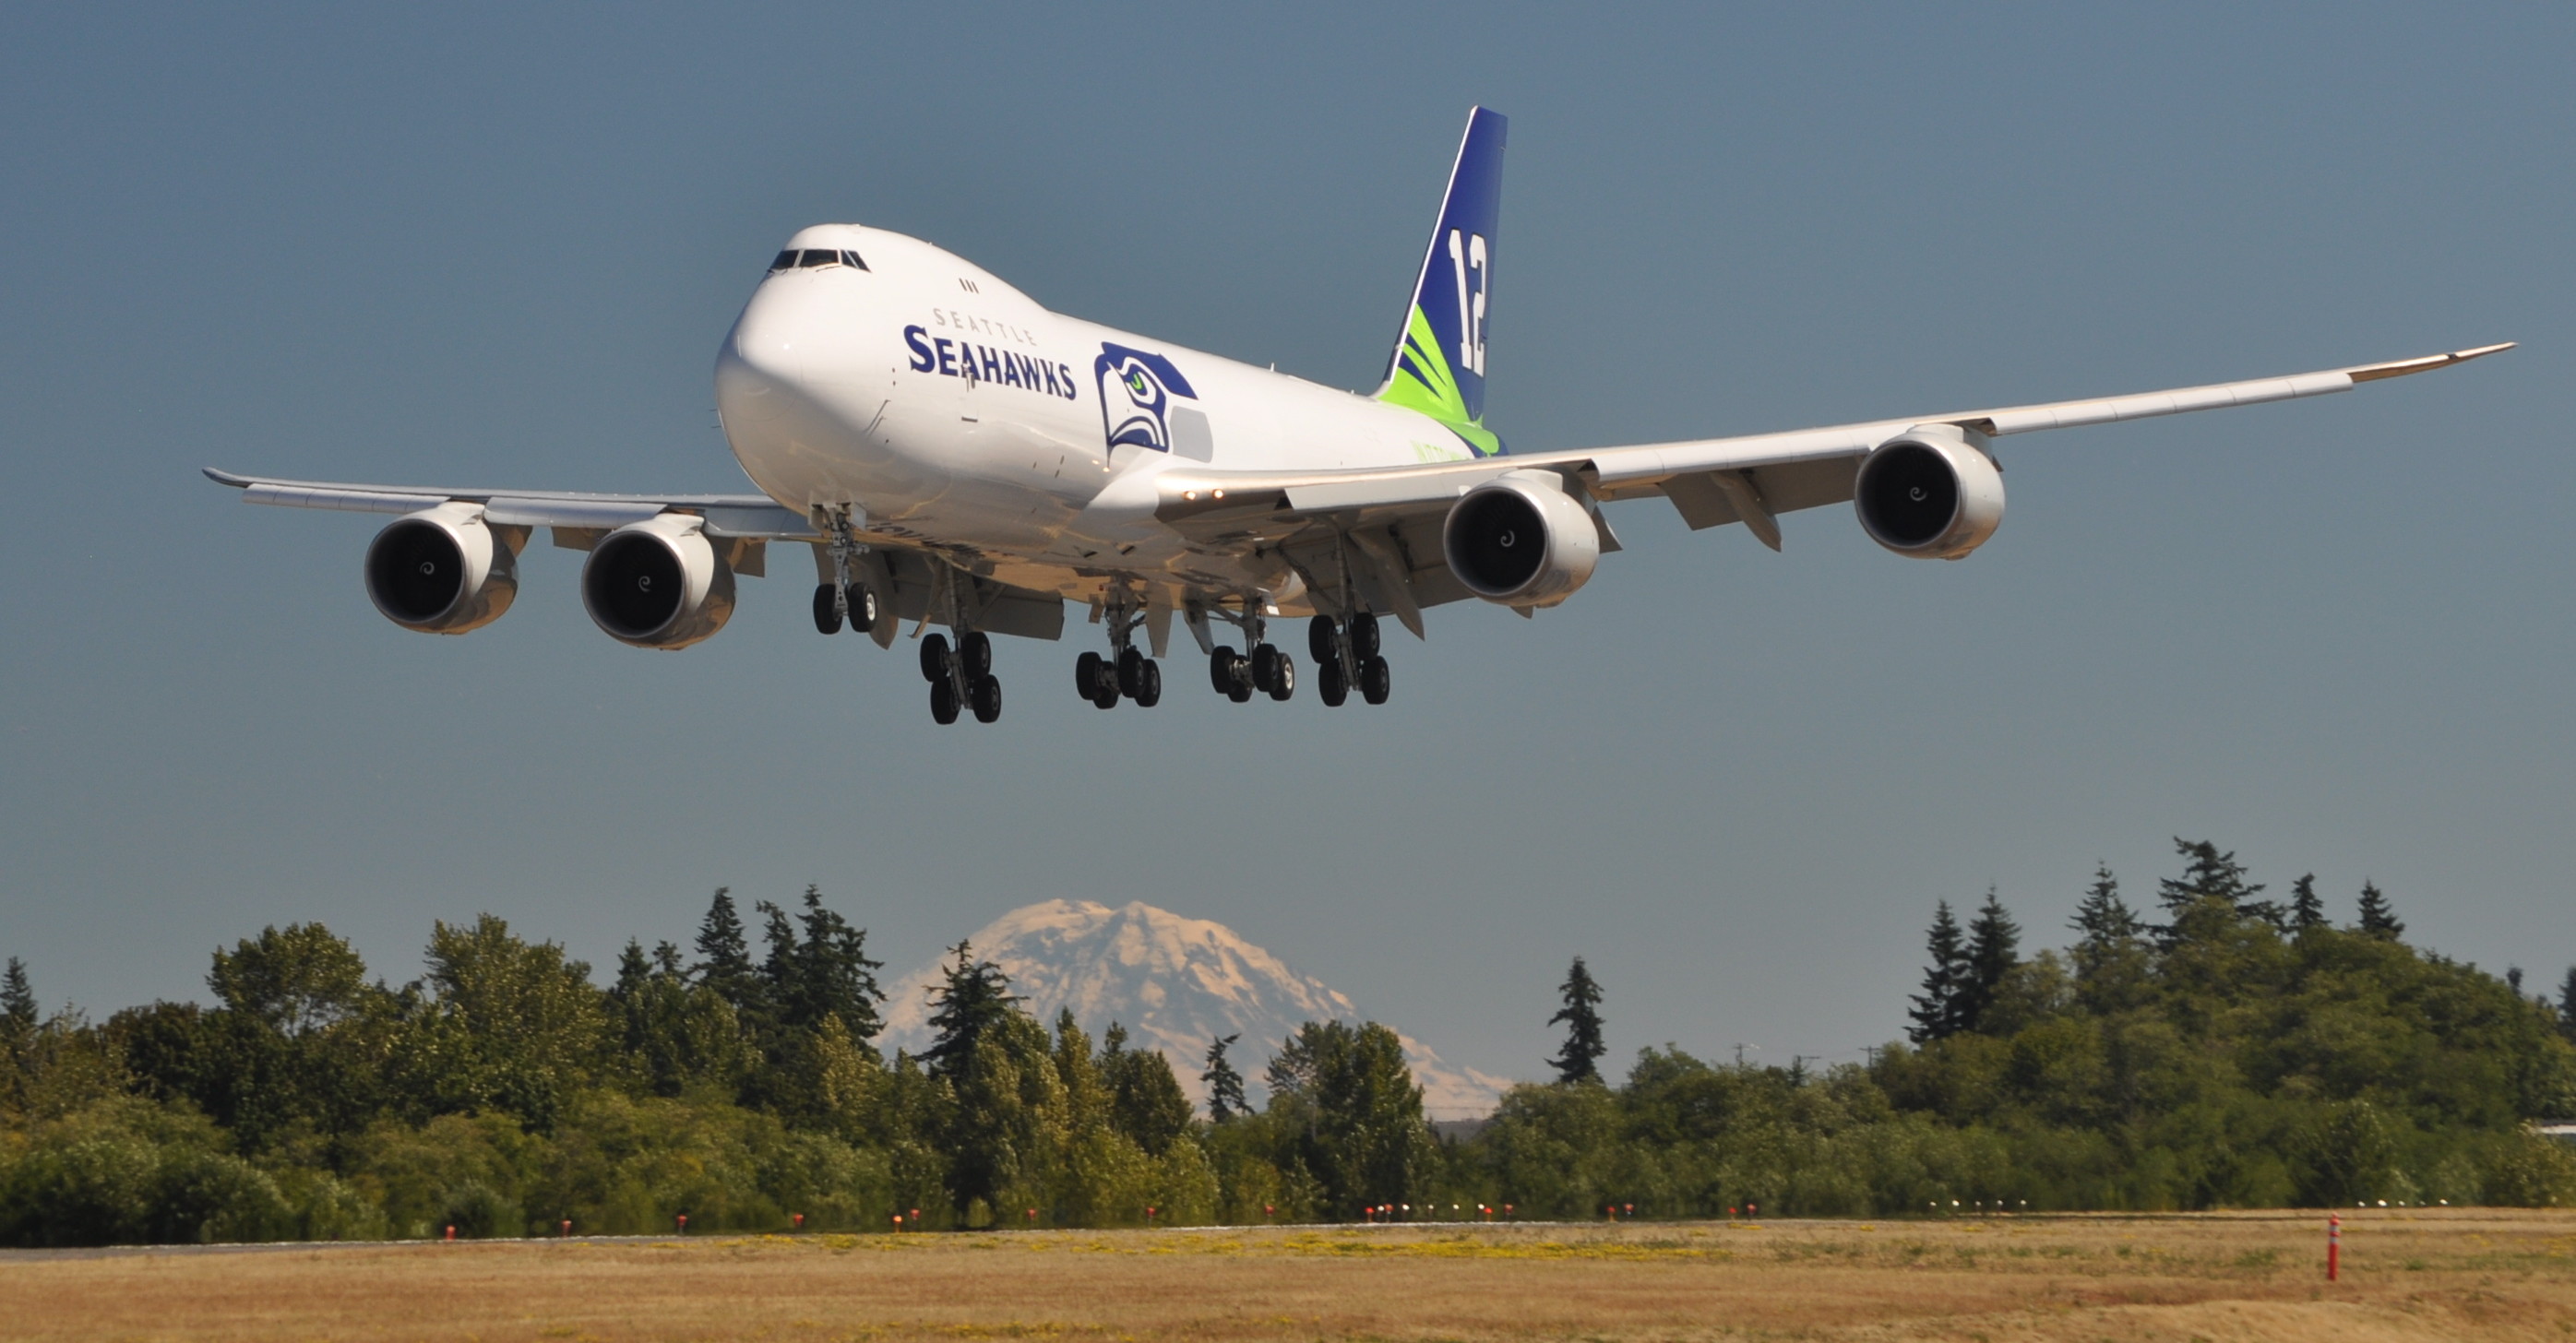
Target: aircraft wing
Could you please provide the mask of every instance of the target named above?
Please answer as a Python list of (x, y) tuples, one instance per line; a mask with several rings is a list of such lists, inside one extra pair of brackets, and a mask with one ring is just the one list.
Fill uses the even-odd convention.
[(487, 521), (498, 526), (557, 528), (559, 540), (585, 548), (596, 533), (672, 511), (704, 517), (704, 532), (713, 537), (761, 540), (820, 540), (810, 521), (761, 494), (676, 494), (654, 495), (447, 488), (301, 481), (247, 476), (206, 468), (204, 474), (218, 483), (242, 489), (247, 503), (344, 511), (404, 514), (453, 500), (483, 504)]
[[(1170, 470), (1159, 476), (1158, 516), (1202, 546), (1278, 550), (1304, 570), (1310, 585), (1329, 588), (1344, 573), (1420, 633), (1417, 609), (1470, 595), (1446, 570), (1438, 529), (1460, 494), (1508, 472), (1536, 469), (1557, 472), (1589, 502), (1664, 495), (1694, 530), (1741, 522), (1769, 547), (1779, 549), (1778, 514), (1850, 501), (1858, 466), (1874, 447), (1919, 426), (1948, 425), (1987, 438), (2322, 395), (2374, 381), (2442, 368), (2513, 347), (2509, 342), (2448, 353), (2295, 375), (2093, 399), (1884, 419), (1854, 424), (1727, 438), (1500, 456), (1389, 468), (1298, 473), (1236, 473), (1199, 469)], [(1617, 550), (1616, 538), (1602, 525), (1603, 550)]]

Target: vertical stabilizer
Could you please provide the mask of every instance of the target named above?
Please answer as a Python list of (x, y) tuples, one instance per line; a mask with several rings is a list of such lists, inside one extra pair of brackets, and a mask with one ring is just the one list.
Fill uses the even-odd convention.
[(1500, 170), (1508, 123), (1503, 115), (1477, 106), (1471, 112), (1407, 315), (1378, 399), (1424, 412), (1448, 426), (1478, 456), (1502, 452), (1501, 442), (1482, 426), (1487, 316), (1498, 219)]

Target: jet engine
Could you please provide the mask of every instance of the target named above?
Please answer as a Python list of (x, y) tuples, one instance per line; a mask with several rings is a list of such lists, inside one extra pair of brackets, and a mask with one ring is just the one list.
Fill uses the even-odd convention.
[(1562, 479), (1551, 472), (1520, 469), (1470, 490), (1452, 506), (1443, 526), (1443, 549), (1451, 572), (1473, 593), (1495, 603), (1524, 608), (1555, 605), (1580, 588), (1592, 575), (1601, 550), (1599, 526), (1587, 508), (1566, 491)]
[(585, 609), (601, 630), (621, 641), (641, 648), (679, 649), (713, 636), (728, 620), (735, 604), (735, 582), (732, 570), (702, 532), (702, 518), (667, 513), (614, 529), (593, 547), (582, 571), (581, 592)]
[(1983, 449), (1983, 440), (1948, 424), (1918, 426), (1876, 448), (1860, 465), (1855, 483), (1854, 504), (1861, 525), (1871, 538), (1890, 551), (1911, 558), (1961, 559), (1992, 537), (2003, 516), (2006, 498), (1998, 466)]
[(512, 605), (517, 587), (515, 571), (516, 549), (525, 541), (525, 530), (497, 529), (487, 523), (480, 504), (453, 502), (400, 517), (382, 530), (369, 547), (363, 566), (367, 591), (378, 610), (394, 623), (416, 631), (459, 635), (496, 621)]

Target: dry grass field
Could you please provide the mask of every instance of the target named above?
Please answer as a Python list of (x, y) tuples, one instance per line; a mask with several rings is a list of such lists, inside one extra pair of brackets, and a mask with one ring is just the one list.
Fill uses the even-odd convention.
[(2370, 1210), (2347, 1217), (2343, 1282), (2323, 1281), (2323, 1215), (2270, 1213), (2153, 1217), (2044, 1217), (1928, 1222), (1265, 1229), (443, 1244), (0, 1254), (0, 1338), (39, 1340), (501, 1340), (1182, 1339), (1528, 1339), (2185, 1340), (2545, 1340), (2576, 1343), (2576, 1212)]

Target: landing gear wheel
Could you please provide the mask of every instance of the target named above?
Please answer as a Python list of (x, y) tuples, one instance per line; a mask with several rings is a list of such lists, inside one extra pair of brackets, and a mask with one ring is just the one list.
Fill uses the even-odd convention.
[(959, 717), (960, 703), (953, 681), (944, 677), (931, 684), (931, 710), (934, 721), (943, 726), (955, 723)]
[(1139, 698), (1142, 672), (1147, 660), (1139, 650), (1129, 646), (1118, 653), (1115, 668), (1115, 683), (1119, 692), (1129, 698)]
[(1267, 693), (1273, 692), (1279, 664), (1283, 659), (1276, 647), (1265, 642), (1256, 646), (1250, 658), (1251, 685), (1254, 689)]
[(1320, 696), (1327, 707), (1339, 708), (1346, 702), (1351, 686), (1338, 658), (1320, 663), (1318, 670)]
[(1377, 657), (1382, 650), (1378, 620), (1374, 613), (1364, 613), (1354, 616), (1350, 623), (1349, 636), (1355, 658), (1365, 660)]
[(839, 632), (843, 623), (836, 599), (837, 589), (835, 584), (823, 583), (816, 588), (813, 600), (813, 616), (816, 629), (820, 633), (828, 636)]
[(1292, 698), (1297, 682), (1296, 667), (1293, 658), (1284, 653), (1277, 653), (1275, 657), (1269, 694), (1274, 701), (1285, 702)]
[(1310, 658), (1319, 666), (1338, 660), (1337, 653), (1338, 634), (1333, 619), (1327, 615), (1318, 614), (1311, 619), (1308, 626)]
[(1237, 655), (1231, 647), (1221, 646), (1214, 649), (1210, 656), (1210, 676), (1212, 688), (1221, 695), (1232, 695), (1235, 685)]
[(988, 672), (975, 679), (971, 686), (971, 704), (974, 715), (979, 723), (989, 724), (996, 721), (1001, 714), (1002, 700), (1001, 686), (997, 677)]
[(862, 585), (848, 588), (849, 628), (854, 632), (864, 634), (871, 632), (879, 614), (876, 596), (872, 589)]
[[(950, 678), (949, 666), (951, 655), (948, 641), (943, 634), (933, 633), (921, 642), (919, 650), (920, 670), (925, 680), (935, 683), (947, 682)], [(953, 720), (954, 711), (953, 707), (950, 714)]]
[(1077, 694), (1086, 701), (1095, 700), (1098, 696), (1098, 690), (1108, 670), (1105, 660), (1095, 651), (1085, 651), (1077, 657), (1076, 672)]
[(1385, 704), (1391, 691), (1391, 675), (1388, 663), (1382, 656), (1374, 656), (1365, 660), (1360, 667), (1359, 687), (1367, 703), (1373, 706)]
[(1227, 692), (1227, 698), (1238, 704), (1249, 702), (1255, 692), (1247, 674), (1231, 689)]
[(1162, 681), (1158, 662), (1148, 658), (1142, 663), (1137, 682), (1137, 688), (1132, 697), (1138, 706), (1149, 708), (1159, 703)]
[(990, 674), (992, 667), (992, 645), (989, 636), (981, 631), (969, 631), (960, 636), (959, 651), (964, 663), (964, 671), (970, 681)]

